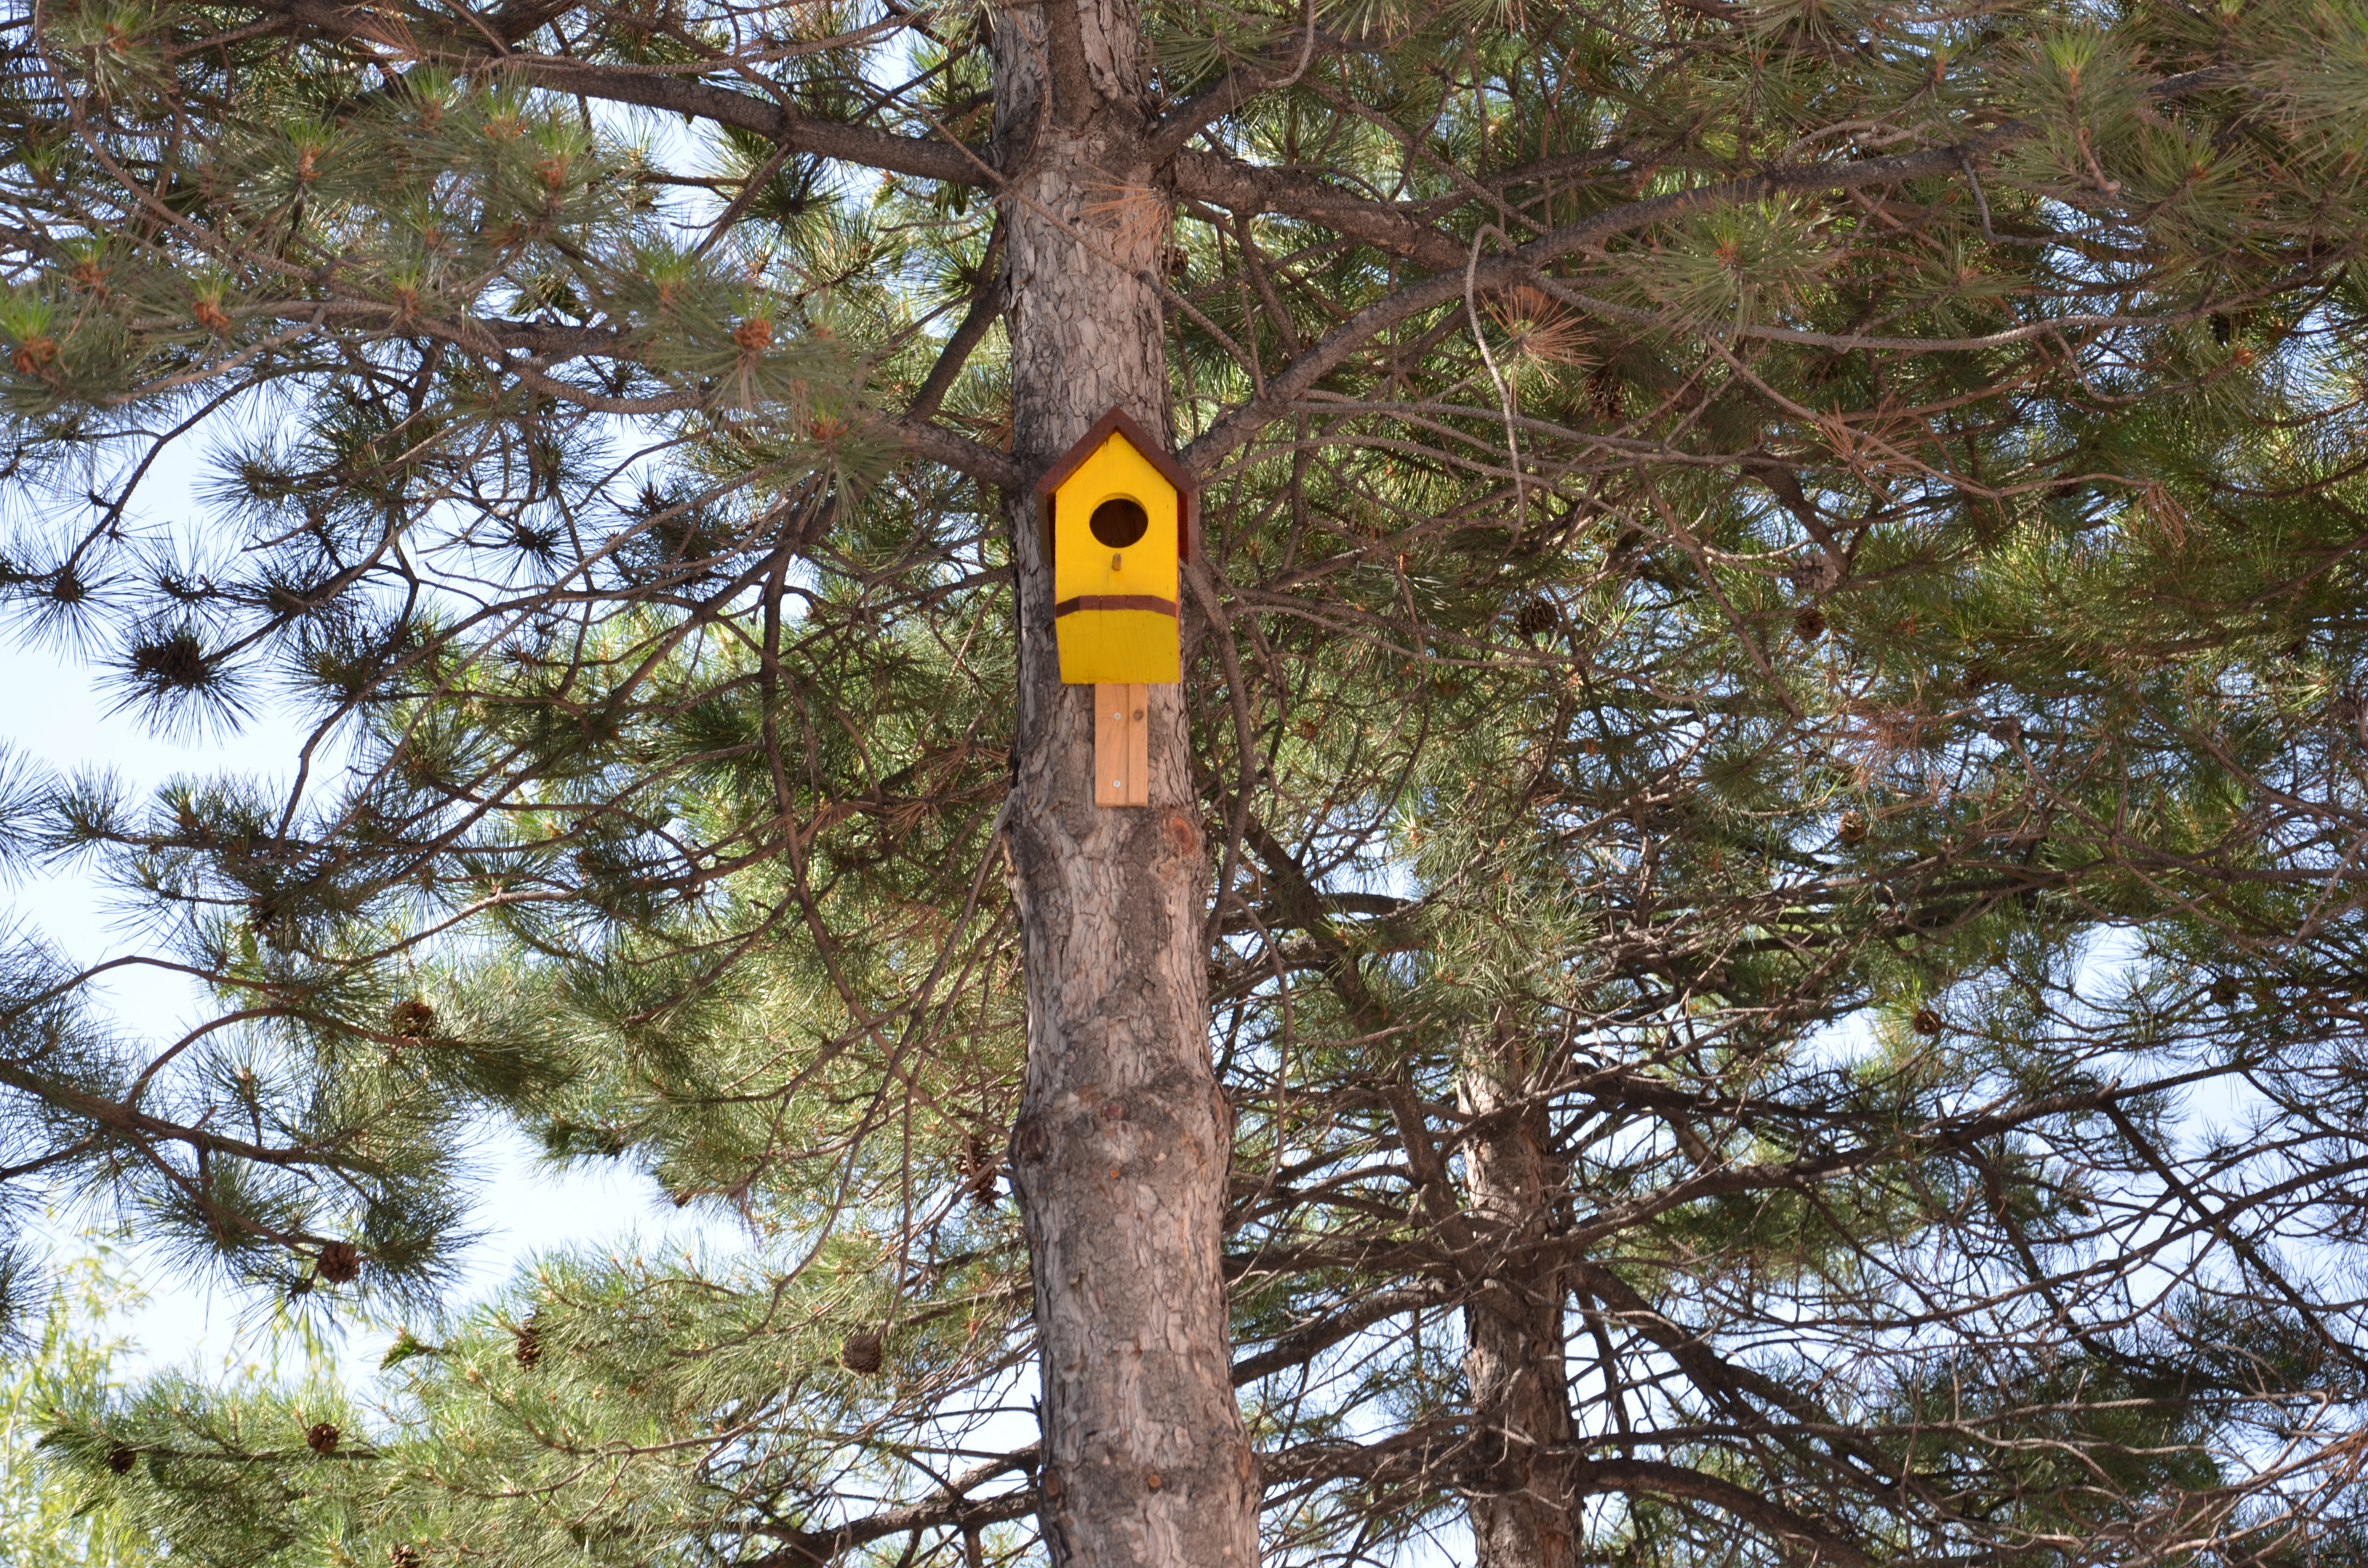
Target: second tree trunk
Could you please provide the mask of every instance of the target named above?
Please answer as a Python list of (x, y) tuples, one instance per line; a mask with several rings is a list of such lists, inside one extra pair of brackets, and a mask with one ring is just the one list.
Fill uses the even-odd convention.
[(1484, 1278), (1465, 1313), (1468, 1339), (1466, 1371), (1473, 1409), (1473, 1455), (1464, 1473), (1478, 1568), (1569, 1568), (1577, 1560), (1577, 1514), (1566, 1477), (1573, 1428), (1565, 1370), (1565, 1282), (1560, 1269), (1530, 1262), (1547, 1239), (1559, 1177), (1549, 1153), (1550, 1130), (1543, 1103), (1531, 1098), (1519, 1051), (1504, 1048), (1494, 1062), (1468, 1071), (1462, 1092), (1465, 1109), (1477, 1122), (1464, 1164), (1467, 1198)]

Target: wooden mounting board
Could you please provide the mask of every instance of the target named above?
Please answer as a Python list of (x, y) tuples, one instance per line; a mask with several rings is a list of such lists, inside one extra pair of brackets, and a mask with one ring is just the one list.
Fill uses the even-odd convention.
[(1098, 807), (1144, 806), (1148, 805), (1148, 684), (1096, 684), (1095, 687), (1094, 800)]

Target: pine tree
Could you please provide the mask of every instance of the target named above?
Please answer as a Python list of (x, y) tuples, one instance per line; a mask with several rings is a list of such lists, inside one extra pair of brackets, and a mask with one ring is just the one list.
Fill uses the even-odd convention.
[[(1487, 1568), (1576, 1562), (2349, 1551), (2353, 1305), (2289, 1254), (2341, 1247), (2351, 1218), (2358, 767), (2362, 30), (2340, 8), (1723, 5), (1236, 10), (1197, 7), (120, 6), (82, 0), (13, 29), (4, 383), (28, 514), (0, 570), (20, 626), (86, 655), (160, 728), (226, 735), (263, 702), (306, 704), (318, 727), (293, 776), (197, 778), (134, 804), (97, 778), (13, 773), (0, 803), (19, 848), (76, 856), (147, 903), (161, 962), (211, 986), (220, 1017), (180, 1041), (120, 1040), (71, 963), (20, 939), (0, 1015), (16, 1178), (85, 1183), (204, 1264), (307, 1310), (411, 1313), (388, 1358), (407, 1419), (381, 1426), (326, 1394), (159, 1384), (55, 1435), (124, 1516), (219, 1561), (1015, 1559), (1118, 1562), (1365, 1560), (1454, 1522)], [(1172, 437), (1207, 491), (1186, 594), (1187, 679), (1152, 700), (1153, 807), (1094, 808), (1085, 698), (1058, 681), (1031, 481), (1109, 407)], [(624, 1159), (750, 1230), (745, 1258), (557, 1257), (472, 1317), (430, 1324), (462, 1222), (466, 1133), (489, 1115), (533, 1127), (557, 1160)], [(142, 527), (132, 505), (158, 451), (212, 441), (201, 517)], [(2260, 1130), (2223, 1148), (2180, 1138), (2179, 1095), (2233, 1096)]]
[[(124, 1339), (95, 1331), (98, 1320), (138, 1299), (140, 1290), (103, 1244), (67, 1266), (38, 1324), (11, 1337), (0, 1382), (0, 1559), (17, 1568), (111, 1568), (151, 1560), (158, 1542), (126, 1527), (120, 1513), (104, 1508), (105, 1494), (85, 1475), (45, 1464), (40, 1443), (45, 1430), (74, 1415), (88, 1418), (103, 1410), (129, 1346)], [(108, 1474), (129, 1467), (118, 1460)]]

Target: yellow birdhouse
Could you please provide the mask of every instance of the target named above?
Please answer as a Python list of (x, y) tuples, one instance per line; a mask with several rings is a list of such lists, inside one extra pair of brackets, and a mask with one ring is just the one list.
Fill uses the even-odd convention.
[(1179, 563), (1188, 557), (1197, 488), (1190, 475), (1129, 416), (1114, 408), (1053, 467), (1036, 486), (1053, 574), (1055, 629), (1063, 682), (1072, 684), (1163, 684), (1179, 681)]

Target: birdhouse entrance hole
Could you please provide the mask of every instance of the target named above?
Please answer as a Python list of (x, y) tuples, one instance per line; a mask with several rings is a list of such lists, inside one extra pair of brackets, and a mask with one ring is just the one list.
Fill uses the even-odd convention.
[(1148, 531), (1149, 517), (1143, 506), (1130, 497), (1116, 497), (1104, 501), (1094, 509), (1089, 523), (1090, 532), (1099, 542), (1119, 550), (1135, 543)]

